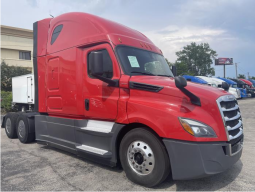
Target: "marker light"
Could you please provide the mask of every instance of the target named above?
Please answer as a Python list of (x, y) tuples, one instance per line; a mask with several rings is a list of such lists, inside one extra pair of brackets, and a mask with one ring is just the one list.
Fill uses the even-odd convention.
[(186, 131), (192, 135), (196, 137), (217, 137), (216, 134), (212, 128), (207, 125), (197, 121), (189, 119), (179, 117), (179, 120), (181, 124), (185, 131)]

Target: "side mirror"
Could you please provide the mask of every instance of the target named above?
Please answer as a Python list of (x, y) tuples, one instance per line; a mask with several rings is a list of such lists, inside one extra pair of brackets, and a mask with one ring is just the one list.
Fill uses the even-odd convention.
[(185, 78), (180, 76), (176, 76), (178, 77), (175, 77), (175, 84), (177, 88), (183, 88), (187, 86), (187, 82)]
[(171, 69), (174, 76), (178, 75), (177, 74), (176, 70), (176, 66), (172, 66), (172, 69)]
[(103, 74), (103, 54), (100, 52), (93, 52), (89, 53), (91, 54), (91, 72), (93, 76), (102, 76)]
[(229, 89), (229, 84), (225, 82), (222, 82), (222, 88), (226, 91), (230, 90)]

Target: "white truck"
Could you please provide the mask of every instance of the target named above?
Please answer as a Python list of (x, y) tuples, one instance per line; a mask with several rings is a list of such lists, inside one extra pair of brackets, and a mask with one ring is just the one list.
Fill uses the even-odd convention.
[(30, 110), (33, 108), (34, 104), (34, 75), (32, 74), (26, 74), (28, 75), (24, 75), (15, 77), (12, 78), (12, 107), (18, 110), (19, 111), (25, 111)]
[[(222, 80), (217, 78), (212, 77), (200, 76), (195, 76), (202, 79), (206, 81), (207, 83), (208, 81), (208, 85), (222, 89), (221, 87), (223, 82), (226, 82)], [(241, 98), (241, 94), (239, 89), (231, 87), (230, 86), (228, 92), (235, 96), (236, 99), (240, 99)]]

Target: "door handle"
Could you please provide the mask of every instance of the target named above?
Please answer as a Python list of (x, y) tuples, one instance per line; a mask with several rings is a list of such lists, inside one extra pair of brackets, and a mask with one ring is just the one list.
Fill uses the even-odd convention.
[(89, 108), (89, 99), (85, 99), (85, 108), (88, 112)]

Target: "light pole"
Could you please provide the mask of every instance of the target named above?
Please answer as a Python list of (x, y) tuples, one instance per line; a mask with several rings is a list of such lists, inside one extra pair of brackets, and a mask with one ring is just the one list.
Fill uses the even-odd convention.
[(236, 64), (235, 62), (236, 75), (236, 80), (238, 75), (237, 70), (237, 64), (241, 62), (237, 62)]

